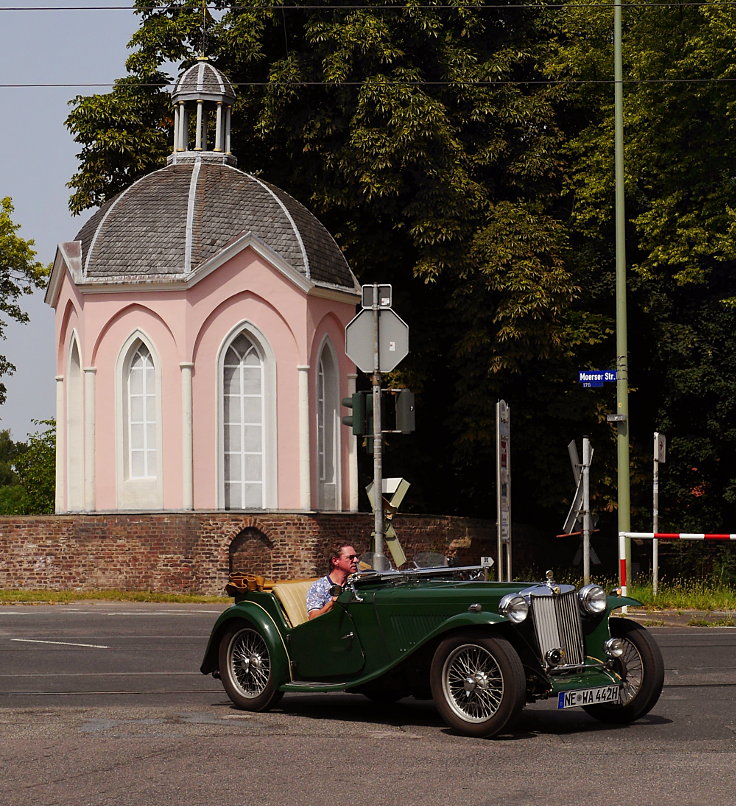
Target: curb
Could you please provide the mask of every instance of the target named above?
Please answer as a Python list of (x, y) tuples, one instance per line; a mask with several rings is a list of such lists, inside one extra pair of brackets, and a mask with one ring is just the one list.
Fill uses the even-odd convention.
[(736, 612), (732, 611), (677, 610), (654, 610), (642, 608), (629, 607), (626, 616), (647, 627), (736, 627)]

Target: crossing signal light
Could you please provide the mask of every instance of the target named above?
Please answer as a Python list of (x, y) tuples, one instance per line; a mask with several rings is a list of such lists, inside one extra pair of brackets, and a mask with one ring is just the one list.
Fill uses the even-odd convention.
[[(381, 389), (381, 429), (383, 433), (397, 433), (408, 434), (415, 432), (415, 402), (414, 393), (407, 389)], [(341, 422), (352, 429), (352, 433), (357, 436), (366, 436), (370, 438), (373, 434), (373, 400), (372, 391), (358, 391), (347, 397), (342, 399), (342, 405), (352, 412), (341, 417)]]
[(407, 389), (383, 389), (382, 394), (382, 432), (407, 434), (415, 432), (415, 404), (414, 393)]
[(353, 393), (350, 397), (342, 398), (342, 405), (352, 410), (352, 414), (342, 416), (341, 420), (343, 424), (351, 428), (354, 435), (360, 436), (372, 433), (373, 428), (372, 407), (372, 398), (370, 392), (362, 391)]
[(415, 400), (414, 393), (407, 389), (402, 389), (398, 394), (395, 405), (397, 430), (403, 434), (413, 433), (415, 430)]

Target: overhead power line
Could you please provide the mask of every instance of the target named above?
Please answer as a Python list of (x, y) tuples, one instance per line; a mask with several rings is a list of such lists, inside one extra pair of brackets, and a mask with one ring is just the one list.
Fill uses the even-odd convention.
[[(502, 5), (465, 3), (455, 4), (418, 4), (414, 5), (390, 4), (338, 4), (302, 5), (296, 4), (255, 6), (251, 5), (237, 6), (230, 6), (226, 9), (215, 6), (206, 6), (213, 11), (274, 10), (327, 10), (432, 10), (487, 9), (497, 11), (508, 9), (552, 9), (594, 8), (598, 9), (613, 8), (618, 4), (611, 2), (553, 3), (549, 4), (541, 3), (511, 3)], [(101, 5), (97, 6), (13, 6), (0, 8), (0, 11), (25, 12), (88, 11), (125, 11), (148, 12), (176, 10), (182, 7), (167, 5), (155, 5), (139, 7), (131, 5)], [(692, 0), (688, 2), (637, 2), (623, 2), (625, 8), (668, 8), (697, 7), (713, 5), (713, 0)], [(736, 6), (736, 0), (729, 0), (725, 2), (718, 2), (719, 6)], [(199, 13), (200, 7), (191, 7), (192, 13)]]
[[(588, 85), (593, 84), (610, 85), (616, 82), (612, 79), (503, 79), (501, 80), (475, 81), (432, 81), (388, 80), (374, 83), (374, 87), (379, 83), (386, 86), (446, 86), (469, 87), (490, 87), (506, 85)], [(269, 86), (290, 87), (363, 87), (368, 81), (306, 81), (270, 81), (230, 82), (235, 87), (265, 87)], [(623, 85), (648, 84), (703, 84), (736, 82), (736, 76), (720, 78), (663, 78), (641, 79), (623, 79)], [(88, 89), (111, 88), (117, 86), (113, 81), (104, 83), (0, 83), (0, 89), (24, 88), (49, 88)], [(160, 88), (171, 87), (174, 83), (127, 83), (123, 86), (127, 88)]]

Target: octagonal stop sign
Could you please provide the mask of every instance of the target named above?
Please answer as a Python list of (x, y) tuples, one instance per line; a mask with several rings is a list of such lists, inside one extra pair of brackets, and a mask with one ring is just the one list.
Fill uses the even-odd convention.
[[(378, 309), (378, 322), (379, 372), (386, 373), (394, 369), (409, 352), (409, 327), (391, 308)], [(364, 309), (356, 315), (346, 327), (346, 354), (362, 372), (370, 373), (374, 372), (374, 359), (375, 337), (373, 324), (374, 310)]]

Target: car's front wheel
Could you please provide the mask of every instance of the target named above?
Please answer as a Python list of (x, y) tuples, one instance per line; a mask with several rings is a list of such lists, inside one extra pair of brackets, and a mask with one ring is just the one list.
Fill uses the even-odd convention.
[(502, 638), (459, 634), (442, 640), (435, 652), (430, 671), (430, 683), (435, 704), (444, 721), (452, 728), (466, 735), (477, 737), (494, 736), (513, 723), (525, 704), (525, 676), (519, 656), (508, 641)]
[(241, 623), (230, 628), (222, 637), (219, 647), (219, 670), (224, 689), (234, 704), (240, 708), (253, 711), (262, 711), (274, 705), (282, 696), (275, 679), (272, 661), (272, 655), (264, 638), (258, 630), (247, 624)]
[(622, 639), (624, 646), (623, 654), (614, 662), (614, 670), (620, 677), (622, 682), (621, 699), (620, 704), (605, 704), (586, 706), (585, 710), (592, 716), (601, 721), (615, 723), (629, 723), (648, 713), (658, 700), (662, 689), (664, 677), (664, 664), (660, 650), (649, 632), (636, 622), (623, 618), (611, 618), (610, 623), (611, 636)]

